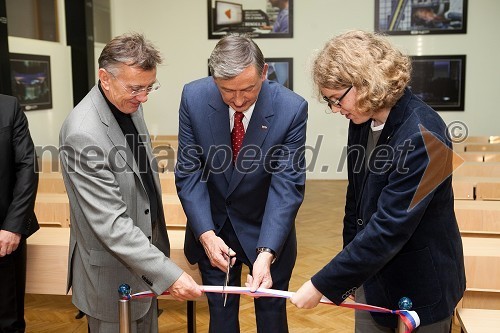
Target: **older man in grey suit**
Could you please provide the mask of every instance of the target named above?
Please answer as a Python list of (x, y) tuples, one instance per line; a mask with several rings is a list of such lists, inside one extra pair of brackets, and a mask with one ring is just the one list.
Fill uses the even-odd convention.
[[(125, 34), (114, 39), (105, 46), (99, 58), (99, 82), (75, 108), (66, 119), (60, 132), (61, 158), (64, 179), (71, 206), (71, 228), (68, 283), (68, 289), (72, 287), (74, 305), (87, 314), (90, 332), (118, 332), (117, 288), (122, 283), (128, 283), (135, 292), (149, 289), (158, 295), (167, 290), (178, 300), (192, 299), (202, 295), (201, 289), (192, 278), (169, 259), (169, 242), (166, 230), (158, 175), (153, 170), (155, 166), (149, 136), (143, 116), (142, 103), (147, 101), (149, 93), (160, 87), (156, 77), (156, 66), (161, 63), (161, 56), (152, 44), (139, 34)], [(154, 298), (132, 302), (131, 318), (133, 332), (157, 332), (157, 304)]]

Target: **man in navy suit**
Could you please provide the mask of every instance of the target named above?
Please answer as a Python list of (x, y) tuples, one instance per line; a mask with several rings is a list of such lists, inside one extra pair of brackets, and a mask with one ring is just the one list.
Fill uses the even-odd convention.
[[(307, 102), (301, 97), (279, 84), (266, 79), (268, 67), (258, 46), (247, 36), (229, 35), (220, 40), (211, 54), (209, 64), (211, 76), (187, 84), (183, 90), (179, 114), (179, 148), (176, 176), (177, 191), (188, 219), (184, 252), (191, 263), (198, 262), (204, 285), (220, 285), (224, 283), (228, 262), (228, 256), (232, 257), (231, 262), (229, 285), (240, 286), (242, 263), (251, 269), (246, 283), (253, 291), (260, 287), (287, 290), (296, 257), (295, 217), (303, 200), (305, 185), (305, 167), (304, 150), (307, 115)], [(239, 332), (239, 295), (228, 295), (227, 304), (221, 295), (207, 293), (210, 313), (210, 332)], [(288, 332), (285, 300), (274, 298), (261, 298), (254, 300), (258, 332)], [(232, 131), (244, 137), (238, 154), (232, 144)], [(240, 120), (244, 128), (238, 130)]]

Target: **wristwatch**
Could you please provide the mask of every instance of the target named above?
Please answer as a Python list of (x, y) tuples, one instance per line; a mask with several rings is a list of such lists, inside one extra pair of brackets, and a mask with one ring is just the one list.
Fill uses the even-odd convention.
[(276, 259), (276, 255), (275, 251), (267, 247), (259, 247), (255, 249), (258, 256), (260, 253), (266, 252), (272, 254), (273, 258), (272, 262), (270, 263), (272, 264), (274, 263)]

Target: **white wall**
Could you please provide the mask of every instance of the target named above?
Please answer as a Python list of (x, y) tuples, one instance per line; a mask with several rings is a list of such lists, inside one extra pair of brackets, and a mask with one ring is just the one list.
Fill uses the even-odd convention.
[(25, 38), (9, 37), (9, 52), (14, 53), (18, 53), (44, 55), (50, 56), (51, 67), (52, 105), (52, 109), (44, 110), (30, 111), (26, 112), (32, 137), (36, 146), (45, 146), (49, 145), (58, 146), (58, 137), (60, 128), (66, 116), (73, 107), (72, 82), (71, 75), (71, 50), (66, 44), (66, 40), (64, 10), (64, 0), (58, 0), (57, 9), (59, 15), (58, 26), (63, 28), (59, 30), (60, 42), (52, 42), (29, 39)]
[[(217, 40), (207, 40), (207, 5), (205, 0), (180, 1), (144, 0), (140, 4), (144, 10), (137, 11), (134, 0), (112, 0), (111, 14), (113, 22), (112, 29), (114, 35), (129, 31), (140, 31), (156, 43), (166, 58), (165, 66), (160, 67), (158, 76), (163, 86), (156, 97), (152, 95), (145, 108), (149, 127), (153, 133), (177, 134), (177, 112), (182, 85), (192, 80), (207, 75), (207, 59)], [(266, 57), (294, 57), (294, 90), (309, 101), (308, 145), (314, 146), (319, 135), (324, 135), (317, 162), (313, 172), (308, 173), (309, 178), (345, 178), (346, 172), (336, 172), (342, 150), (346, 142), (347, 120), (337, 116), (324, 114), (324, 106), (317, 101), (313, 91), (308, 67), (314, 50), (320, 49), (326, 41), (334, 35), (350, 29), (374, 30), (374, 0), (347, 1), (341, 0), (294, 0), (294, 39), (256, 39)], [(447, 123), (456, 120), (466, 122), (470, 135), (500, 135), (498, 113), (500, 109), (496, 98), (500, 93), (500, 68), (497, 61), (500, 51), (500, 21), (496, 18), (500, 10), (500, 0), (469, 0), (467, 34), (412, 36), (390, 36), (395, 44), (411, 55), (467, 54), (465, 112), (440, 112)], [(262, 3), (264, 9), (265, 0), (251, 0), (256, 3)], [(328, 172), (321, 172), (327, 166)]]
[[(217, 40), (207, 40), (207, 2), (203, 0), (174, 1), (169, 0), (111, 0), (111, 18), (112, 34), (116, 35), (130, 31), (142, 32), (160, 48), (166, 60), (157, 74), (163, 88), (151, 96), (145, 107), (146, 120), (152, 134), (177, 134), (177, 113), (182, 86), (190, 81), (207, 75), (207, 60)], [(308, 67), (312, 54), (334, 35), (350, 29), (374, 30), (374, 0), (347, 1), (343, 0), (294, 0), (294, 39), (256, 39), (266, 57), (294, 57), (294, 90), (309, 101), (308, 145), (314, 146), (319, 135), (324, 135), (315, 170), (309, 173), (309, 178), (345, 178), (346, 172), (336, 172), (342, 150), (346, 142), (347, 120), (337, 116), (324, 114), (324, 106), (317, 101), (313, 92)], [(500, 53), (500, 21), (497, 17), (500, 12), (500, 0), (469, 0), (467, 34), (414, 36), (390, 36), (394, 43), (408, 53), (414, 55), (467, 54), (465, 112), (440, 112), (447, 123), (456, 120), (465, 122), (468, 126), (470, 135), (500, 135), (497, 97), (500, 93), (498, 58)], [(9, 38), (11, 52), (43, 54), (51, 55), (52, 65), (54, 110), (27, 112), (33, 136), (37, 143), (56, 143), (60, 124), (72, 105), (69, 50), (63, 43), (40, 42), (15, 38)], [(265, 8), (265, 0), (245, 0), (256, 8)], [(60, 13), (64, 13), (63, 0), (58, 0)], [(65, 34), (61, 31), (61, 40), (66, 41)], [(103, 46), (97, 45), (96, 52)], [(328, 172), (320, 172), (328, 167)], [(65, 26), (63, 21), (59, 27)]]

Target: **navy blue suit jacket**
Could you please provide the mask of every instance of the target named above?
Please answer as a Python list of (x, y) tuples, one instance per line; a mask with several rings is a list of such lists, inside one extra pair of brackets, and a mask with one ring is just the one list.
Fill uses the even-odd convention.
[(264, 81), (243, 141), (243, 145), (235, 165), (232, 165), (229, 110), (211, 76), (187, 84), (183, 90), (179, 114), (179, 138), (178, 161), (176, 167), (176, 181), (177, 191), (188, 220), (184, 251), (191, 264), (197, 262), (204, 251), (198, 240), (201, 234), (212, 229), (218, 234), (226, 221), (230, 221), (247, 257), (252, 263), (256, 260), (256, 247), (267, 247), (276, 251), (278, 259), (282, 256), (290, 273), (294, 265), (296, 254), (295, 217), (302, 202), (305, 188), (305, 170), (304, 147), (306, 136), (307, 102), (295, 93), (272, 81)]
[[(446, 125), (437, 113), (416, 97), (407, 89), (402, 97), (391, 110), (369, 164), (369, 168), (365, 171), (364, 154), (371, 121), (360, 125), (350, 124), (348, 142), (348, 183), (344, 222), (344, 249), (328, 264), (311, 279), (315, 287), (331, 300), (339, 304), (363, 284), (368, 304), (394, 309), (398, 309), (398, 301), (405, 296), (410, 298), (421, 320), (421, 326), (439, 321), (451, 315), (465, 288), (465, 277), (462, 244), (455, 216), (451, 177), (446, 177), (451, 170), (451, 144), (447, 138)], [(396, 326), (396, 315), (371, 314), (383, 326)], [(424, 179), (424, 174), (429, 164), (429, 153), (437, 154), (439, 165), (432, 165)], [(423, 131), (436, 140), (434, 145), (424, 141)], [(373, 158), (378, 151), (380, 158)]]

